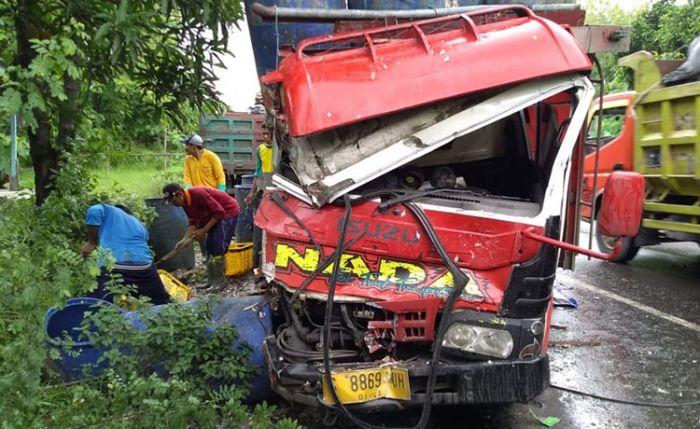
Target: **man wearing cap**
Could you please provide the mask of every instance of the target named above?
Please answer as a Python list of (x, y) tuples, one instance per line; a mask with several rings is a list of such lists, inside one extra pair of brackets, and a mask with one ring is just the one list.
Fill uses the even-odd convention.
[(225, 269), (225, 261), (224, 256), (230, 244), (240, 210), (238, 202), (226, 193), (213, 189), (200, 186), (196, 186), (186, 189), (176, 183), (170, 183), (163, 188), (164, 199), (172, 204), (183, 208), (189, 219), (189, 226), (184, 238), (175, 247), (179, 247), (186, 239), (193, 237), (199, 241), (205, 240), (207, 274), (208, 278), (206, 286), (212, 292), (220, 291), (226, 286)]
[(204, 148), (204, 141), (198, 134), (192, 134), (186, 138), (180, 140), (185, 146), (186, 155), (184, 165), (184, 189), (188, 189), (194, 186), (201, 186), (226, 191), (226, 179), (221, 161), (217, 155), (211, 151)]

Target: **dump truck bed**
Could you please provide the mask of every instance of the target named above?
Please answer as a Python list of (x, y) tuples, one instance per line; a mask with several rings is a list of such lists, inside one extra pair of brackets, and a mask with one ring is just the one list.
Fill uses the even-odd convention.
[(200, 132), (205, 139), (205, 147), (218, 155), (228, 176), (250, 174), (255, 170), (255, 159), (254, 154), (257, 147), (262, 141), (262, 126), (266, 117), (262, 114), (239, 112), (227, 112), (220, 116), (202, 116), (200, 123)]
[(634, 149), (634, 169), (643, 174), (654, 191), (700, 197), (700, 136), (697, 131), (700, 112), (700, 81), (669, 87), (661, 87), (639, 96), (636, 101), (635, 111), (638, 119)]

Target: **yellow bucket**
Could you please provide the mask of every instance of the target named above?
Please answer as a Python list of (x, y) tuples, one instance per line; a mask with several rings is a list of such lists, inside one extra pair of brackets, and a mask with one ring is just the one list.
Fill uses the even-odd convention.
[(253, 246), (252, 242), (245, 242), (241, 243), (231, 243), (225, 256), (226, 266), (226, 276), (234, 276), (244, 274), (250, 271), (253, 266)]
[(192, 292), (190, 288), (184, 284), (179, 280), (168, 272), (161, 269), (157, 269), (158, 273), (165, 288), (167, 292), (173, 300), (179, 302), (183, 302), (188, 300), (192, 297)]

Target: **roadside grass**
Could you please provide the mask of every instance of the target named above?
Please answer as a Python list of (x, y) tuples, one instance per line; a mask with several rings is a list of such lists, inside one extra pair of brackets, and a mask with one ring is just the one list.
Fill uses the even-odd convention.
[(92, 172), (96, 180), (96, 191), (100, 193), (121, 194), (132, 194), (139, 198), (146, 198), (159, 197), (163, 186), (167, 183), (174, 181), (178, 182), (182, 180), (183, 156), (169, 156), (167, 160), (167, 168), (162, 156), (150, 156), (139, 159), (124, 162), (114, 167), (105, 166)]
[[(153, 155), (137, 157), (133, 156), (115, 166), (111, 166), (106, 162), (99, 162), (100, 166), (92, 169), (91, 173), (97, 182), (95, 190), (99, 193), (106, 193), (114, 195), (130, 194), (136, 198), (142, 199), (160, 196), (162, 187), (169, 182), (180, 182), (182, 178), (184, 153), (167, 156), (167, 163), (163, 156)], [(20, 189), (34, 189), (34, 171), (28, 167), (20, 169)]]

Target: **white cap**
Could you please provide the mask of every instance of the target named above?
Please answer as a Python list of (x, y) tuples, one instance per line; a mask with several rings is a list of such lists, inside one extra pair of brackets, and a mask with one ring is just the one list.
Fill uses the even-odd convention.
[(192, 144), (201, 147), (203, 147), (204, 143), (203, 139), (197, 134), (194, 134), (194, 133), (189, 135), (186, 139), (181, 139), (180, 142), (184, 144)]

